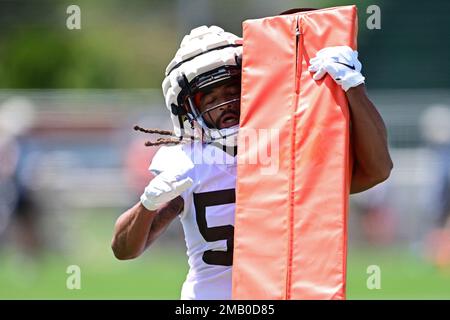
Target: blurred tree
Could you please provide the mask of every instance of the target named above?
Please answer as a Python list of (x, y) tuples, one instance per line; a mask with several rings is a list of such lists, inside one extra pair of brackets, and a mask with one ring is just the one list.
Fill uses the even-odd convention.
[[(360, 6), (359, 14), (360, 24), (360, 29), (364, 33), (359, 38), (359, 48), (364, 68), (363, 72), (369, 75), (368, 82), (369, 87), (386, 88), (450, 88), (450, 79), (448, 75), (450, 68), (450, 62), (448, 58), (450, 54), (450, 20), (448, 16), (450, 9), (450, 2), (445, 0), (431, 0), (426, 2), (415, 0), (398, 0), (396, 1), (384, 1), (380, 4), (382, 25), (380, 30), (367, 30), (365, 24), (365, 9), (367, 5)], [(375, 5), (381, 1), (373, 1)]]
[(176, 31), (166, 18), (171, 10), (171, 6), (159, 1), (136, 1), (129, 4), (118, 1), (77, 1), (81, 8), (82, 30), (68, 30), (65, 23), (68, 1), (57, 2), (51, 1), (42, 1), (29, 3), (22, 1), (17, 2), (0, 2), (0, 26), (4, 26), (8, 31), (0, 43), (0, 86), (6, 88), (125, 88), (160, 87), (164, 74), (165, 66), (171, 58), (177, 44), (173, 39)]
[[(192, 28), (204, 24), (215, 24), (241, 35), (241, 22), (246, 19), (275, 15), (291, 7), (314, 7), (319, 8), (349, 4), (343, 0), (300, 1), (288, 0), (272, 2), (268, 0), (230, 1), (196, 0), (189, 1), (175, 0), (145, 0), (121, 1), (117, 0), (77, 1), (81, 9), (82, 30), (68, 30), (65, 23), (67, 6), (73, 1), (63, 0), (59, 1), (47, 0), (32, 1), (18, 0), (14, 1), (0, 1), (0, 26), (3, 30), (0, 45), (0, 88), (160, 88), (166, 65), (171, 59), (183, 35)], [(359, 16), (359, 51), (370, 88), (405, 88), (432, 87), (449, 88), (450, 77), (448, 77), (450, 48), (449, 37), (450, 28), (447, 14), (450, 8), (450, 2), (443, 0), (432, 0), (425, 4), (416, 0), (400, 0), (396, 1), (374, 0), (369, 3), (363, 0), (355, 0)], [(366, 29), (367, 5), (378, 4), (381, 9), (381, 30), (370, 30)]]
[(2, 73), (0, 78), (2, 82), (2, 86), (14, 88), (55, 88), (61, 85), (60, 78), (65, 69), (73, 63), (72, 45), (56, 33), (52, 32), (46, 32), (44, 37), (40, 31), (34, 31), (17, 32), (15, 37), (11, 39), (6, 48), (3, 49), (2, 58)]

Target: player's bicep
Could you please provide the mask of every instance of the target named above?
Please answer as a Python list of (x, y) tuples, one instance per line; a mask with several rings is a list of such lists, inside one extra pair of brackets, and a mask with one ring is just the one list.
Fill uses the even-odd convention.
[(183, 211), (184, 207), (184, 201), (182, 197), (178, 196), (167, 203), (158, 210), (158, 212), (153, 221), (148, 235), (146, 244), (146, 248), (156, 240), (167, 228), (174, 219)]

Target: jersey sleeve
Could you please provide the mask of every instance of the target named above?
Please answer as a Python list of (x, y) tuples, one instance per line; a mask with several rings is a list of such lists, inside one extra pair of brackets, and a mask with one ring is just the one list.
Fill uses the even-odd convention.
[(159, 149), (154, 156), (148, 169), (153, 173), (157, 175), (164, 171), (180, 172), (184, 172), (188, 170), (190, 166), (190, 160), (183, 151), (181, 146), (164, 146)]
[[(184, 150), (183, 145), (178, 145), (174, 146), (164, 146), (159, 149), (154, 156), (148, 169), (154, 174), (157, 175), (163, 172), (169, 172), (181, 179), (188, 177), (194, 179), (194, 162), (188, 150)], [(186, 202), (191, 196), (192, 189), (190, 187), (180, 195), (185, 202), (184, 210), (178, 215), (181, 219), (185, 215), (186, 207)]]

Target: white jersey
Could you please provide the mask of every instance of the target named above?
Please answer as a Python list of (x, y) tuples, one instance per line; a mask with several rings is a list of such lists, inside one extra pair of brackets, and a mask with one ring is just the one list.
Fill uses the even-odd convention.
[(231, 299), (231, 286), (235, 205), (236, 158), (214, 146), (197, 142), (192, 144), (187, 144), (160, 148), (153, 159), (150, 170), (157, 173), (167, 170), (178, 173), (185, 177), (191, 177), (194, 184), (181, 195), (184, 200), (184, 210), (179, 216), (184, 230), (189, 266), (189, 271), (182, 288), (181, 299)]

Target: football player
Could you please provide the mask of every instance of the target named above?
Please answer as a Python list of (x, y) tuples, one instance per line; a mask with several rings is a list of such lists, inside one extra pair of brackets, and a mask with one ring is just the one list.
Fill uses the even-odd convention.
[[(162, 234), (171, 222), (178, 216), (183, 226), (188, 255), (189, 271), (182, 288), (181, 299), (231, 299), (236, 171), (236, 138), (239, 127), (242, 39), (215, 26), (202, 26), (191, 31), (183, 40), (179, 49), (167, 68), (163, 88), (166, 104), (170, 112), (174, 127), (174, 135), (182, 142), (177, 145), (161, 147), (153, 159), (149, 169), (156, 175), (145, 189), (138, 203), (121, 215), (116, 222), (112, 245), (115, 256), (119, 259), (132, 259), (137, 257)], [(317, 80), (328, 74), (345, 90), (351, 107), (353, 144), (355, 153), (355, 166), (352, 183), (352, 192), (360, 192), (386, 179), (392, 167), (387, 147), (386, 132), (382, 119), (366, 95), (364, 87), (364, 77), (360, 74), (361, 66), (356, 53), (348, 47), (334, 47), (322, 49), (310, 63), (310, 70)], [(208, 161), (194, 161), (204, 154), (208, 154)], [(158, 144), (171, 143), (178, 141), (162, 139)]]

